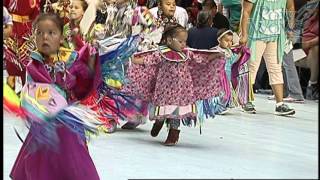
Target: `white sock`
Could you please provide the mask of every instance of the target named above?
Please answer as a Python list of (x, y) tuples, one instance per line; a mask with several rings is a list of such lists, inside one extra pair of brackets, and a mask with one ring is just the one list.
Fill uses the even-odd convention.
[(276, 107), (278, 107), (284, 104), (283, 102), (278, 102), (277, 104), (276, 102)]
[(308, 86), (310, 86), (314, 84), (317, 84), (317, 81), (309, 81), (308, 84)]

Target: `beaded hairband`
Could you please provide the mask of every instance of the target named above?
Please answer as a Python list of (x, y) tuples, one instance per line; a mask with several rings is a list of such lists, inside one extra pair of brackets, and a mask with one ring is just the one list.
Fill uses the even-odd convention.
[(220, 43), (220, 39), (225, 35), (229, 33), (232, 33), (233, 35), (233, 31), (232, 30), (228, 30), (224, 32), (218, 37), (217, 41)]

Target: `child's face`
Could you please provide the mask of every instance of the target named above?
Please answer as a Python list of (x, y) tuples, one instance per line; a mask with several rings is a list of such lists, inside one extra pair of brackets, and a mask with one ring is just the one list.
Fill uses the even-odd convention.
[(35, 34), (36, 38), (36, 44), (38, 51), (44, 55), (45, 56), (49, 56), (53, 54), (57, 53), (60, 46), (60, 44), (63, 40), (63, 37), (61, 32), (56, 23), (51, 20), (46, 19), (48, 20), (43, 20), (38, 22), (36, 26)]
[(168, 37), (167, 42), (169, 43), (167, 43), (170, 48), (176, 51), (177, 51), (181, 52), (185, 47), (186, 49), (186, 44), (188, 35), (186, 31), (182, 31), (177, 33), (176, 37)]
[(175, 0), (161, 0), (160, 5), (161, 10), (163, 11), (163, 15), (169, 17), (173, 17), (175, 13), (176, 7), (176, 5)]
[(230, 49), (232, 45), (233, 40), (233, 36), (228, 34), (224, 35), (220, 40), (220, 47), (227, 49)]
[(84, 10), (82, 6), (82, 2), (78, 0), (74, 0), (71, 2), (70, 9), (70, 13), (69, 15), (71, 20), (80, 20), (82, 17), (84, 13)]

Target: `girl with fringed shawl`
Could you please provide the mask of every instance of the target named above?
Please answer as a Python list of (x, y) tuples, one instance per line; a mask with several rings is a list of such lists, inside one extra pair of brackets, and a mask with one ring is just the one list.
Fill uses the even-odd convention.
[(133, 63), (128, 72), (129, 84), (125, 86), (124, 91), (140, 98), (150, 103), (149, 114), (149, 119), (155, 122), (151, 131), (152, 136), (157, 136), (165, 121), (166, 121), (170, 129), (165, 145), (169, 146), (174, 145), (178, 142), (180, 122), (188, 126), (196, 125), (197, 122), (200, 121), (200, 127), (205, 118), (210, 116), (210, 114), (197, 114), (198, 108), (196, 104), (198, 100), (208, 99), (217, 95), (221, 88), (218, 75), (223, 71), (224, 65), (224, 61), (221, 54), (214, 51), (205, 51), (186, 49), (187, 32), (185, 28), (178, 24), (168, 24), (162, 36), (162, 42), (158, 49), (147, 52), (143, 52), (136, 54), (132, 62)]
[[(88, 59), (97, 59), (97, 66), (99, 66), (99, 73), (101, 73), (99, 56), (96, 48), (94, 43), (95, 39), (94, 32), (94, 24), (90, 23), (84, 28), (83, 24), (89, 22), (93, 18), (88, 18), (88, 12), (91, 12), (96, 2), (94, 1), (90, 2), (93, 4), (89, 4), (84, 0), (72, 0), (70, 7), (70, 22), (64, 26), (64, 35), (65, 37), (64, 46), (73, 50), (79, 51), (86, 46), (89, 52)], [(94, 111), (99, 115), (99, 119), (105, 126), (100, 126), (100, 130), (104, 132), (112, 131), (114, 126), (114, 122), (119, 118), (120, 114), (119, 110), (119, 106), (114, 97), (111, 96), (109, 91), (109, 95), (103, 96), (103, 100), (101, 103), (97, 103), (97, 101), (101, 102), (100, 98), (102, 98), (103, 93), (97, 91), (97, 89), (101, 89), (102, 80), (98, 85), (90, 94), (90, 95), (81, 101), (81, 104)], [(103, 90), (106, 91), (105, 87)]]
[(63, 36), (64, 34), (65, 39), (64, 46), (71, 49), (75, 50), (79, 50), (83, 45), (83, 41), (87, 41), (86, 40), (83, 36), (83, 34), (80, 29), (80, 23), (87, 8), (88, 8), (88, 3), (84, 0), (72, 0), (69, 8), (70, 10), (69, 16), (70, 20), (71, 21), (64, 25)]
[[(95, 26), (95, 30), (96, 38), (98, 43), (102, 73), (102, 77), (104, 82), (97, 90), (85, 103), (88, 106), (95, 106), (97, 111), (103, 112), (111, 97), (117, 105), (114, 109), (118, 109), (118, 118), (109, 122), (114, 125), (107, 132), (112, 132), (116, 129), (116, 125), (119, 124), (119, 119), (129, 121), (121, 128), (132, 129), (145, 122), (147, 114), (147, 104), (134, 97), (125, 95), (120, 91), (126, 82), (125, 75), (126, 70), (129, 64), (129, 59), (133, 53), (137, 51), (138, 47), (145, 38), (145, 34), (152, 31), (154, 22), (152, 17), (145, 7), (137, 7), (135, 2), (127, 0), (122, 1), (118, 1), (114, 4), (104, 4), (107, 5), (105, 10), (107, 14), (106, 21), (103, 25), (99, 24)], [(95, 19), (104, 20), (97, 12)], [(96, 11), (92, 11), (94, 8), (86, 15), (90, 14), (94, 15)]]
[(87, 96), (89, 92), (97, 86), (99, 74), (94, 74), (97, 72), (95, 61), (88, 58), (89, 53), (87, 47), (83, 47), (78, 53), (74, 51), (59, 46), (63, 41), (62, 31), (63, 29), (63, 21), (55, 14), (41, 14), (34, 23), (37, 50), (31, 53), (30, 62), (27, 67), (27, 82), (21, 93), (21, 108), (28, 123), (30, 130), (24, 142), (10, 175), (14, 179), (22, 179), (31, 180), (40, 179), (55, 180), (59, 179), (96, 180), (100, 179), (88, 151), (86, 144), (87, 136), (85, 132), (89, 130), (92, 134), (97, 132), (97, 126), (101, 123), (97, 121), (98, 115), (76, 103)]
[(250, 86), (248, 67), (247, 63), (250, 57), (250, 53), (248, 48), (244, 46), (233, 46), (233, 31), (225, 29), (218, 30), (218, 39), (219, 45), (211, 50), (217, 50), (225, 55), (225, 70), (220, 76), (221, 85), (223, 89), (219, 95), (209, 100), (204, 100), (203, 103), (204, 107), (210, 107), (206, 110), (212, 111), (211, 114), (223, 114), (227, 112), (231, 108), (238, 106), (242, 107), (253, 98), (253, 93), (252, 86)]

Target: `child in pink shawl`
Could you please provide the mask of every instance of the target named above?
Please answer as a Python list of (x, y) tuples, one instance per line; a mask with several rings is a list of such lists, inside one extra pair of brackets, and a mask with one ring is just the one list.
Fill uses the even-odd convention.
[(198, 119), (196, 103), (199, 100), (208, 99), (217, 95), (221, 89), (218, 76), (224, 67), (224, 61), (221, 53), (197, 52), (186, 48), (187, 32), (185, 28), (177, 24), (168, 24), (162, 36), (161, 45), (157, 50), (136, 54), (128, 74), (130, 82), (123, 90), (142, 99), (150, 103), (149, 114), (150, 120), (156, 120), (150, 133), (153, 137), (157, 136), (165, 121), (169, 124), (169, 134), (164, 144), (170, 146), (174, 145), (178, 142), (180, 129), (179, 131), (180, 121), (185, 125), (191, 126), (192, 122), (196, 123)]

